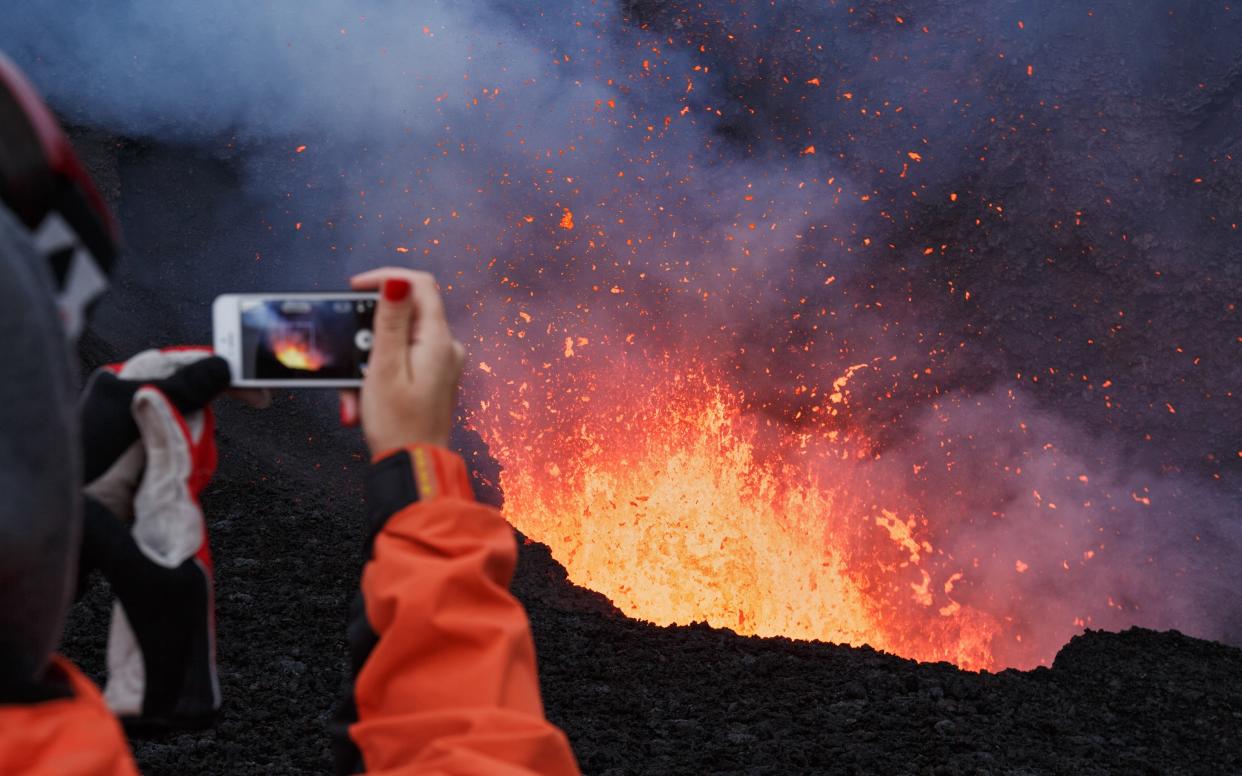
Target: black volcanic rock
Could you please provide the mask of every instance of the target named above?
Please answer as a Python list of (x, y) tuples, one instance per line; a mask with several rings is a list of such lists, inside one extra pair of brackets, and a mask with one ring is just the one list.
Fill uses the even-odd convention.
[[(748, 637), (700, 624), (663, 628), (624, 618), (603, 596), (573, 586), (544, 544), (523, 541), (514, 589), (532, 617), (548, 716), (568, 733), (586, 774), (842, 773), (846, 774), (1231, 773), (1242, 768), (1242, 650), (1181, 635), (1135, 629), (1123, 633), (1087, 632), (1064, 647), (1051, 669), (973, 674), (946, 664), (920, 664), (865, 648)], [(323, 772), (330, 763), (325, 726), (345, 673), (344, 613), (361, 564), (362, 454), (354, 433), (307, 421), (307, 415), (328, 416), (312, 395), (283, 395), (268, 412), (226, 405), (220, 412), (222, 465), (205, 499), (216, 557), (220, 671), (226, 705), (215, 729), (132, 743), (145, 774)], [(102, 676), (108, 601), (105, 586), (97, 583), (73, 612), (64, 651), (99, 680)]]

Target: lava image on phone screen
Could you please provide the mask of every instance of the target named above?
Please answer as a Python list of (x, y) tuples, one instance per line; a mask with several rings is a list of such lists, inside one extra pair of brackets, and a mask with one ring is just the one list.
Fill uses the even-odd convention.
[(359, 380), (363, 377), (371, 346), (375, 301), (371, 299), (269, 299), (242, 300), (240, 304), (242, 339), (242, 375), (244, 379), (267, 380)]

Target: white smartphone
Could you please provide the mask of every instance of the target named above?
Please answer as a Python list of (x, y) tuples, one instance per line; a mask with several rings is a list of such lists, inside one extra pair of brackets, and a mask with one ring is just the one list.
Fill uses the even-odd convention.
[(377, 297), (375, 293), (340, 292), (336, 293), (229, 294), (218, 296), (213, 303), (213, 335), (215, 352), (229, 362), (234, 387), (354, 387), (361, 386), (372, 344), (373, 319)]

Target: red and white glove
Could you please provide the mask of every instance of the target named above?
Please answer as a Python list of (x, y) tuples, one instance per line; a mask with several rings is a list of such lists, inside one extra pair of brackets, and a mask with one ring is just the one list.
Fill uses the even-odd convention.
[[(214, 420), (209, 403), (228, 387), (228, 366), (205, 348), (175, 348), (145, 351), (124, 362), (105, 366), (88, 383), (83, 404), (83, 437), (86, 466), (86, 493), (107, 505), (119, 518), (134, 521), (138, 497), (151, 506), (170, 501), (183, 516), (181, 521), (160, 521), (164, 530), (174, 525), (188, 526), (202, 520), (191, 515), (194, 508), (177, 503), (181, 482), (193, 504), (215, 470)], [(161, 557), (180, 563), (178, 546), (192, 541), (183, 537), (177, 542), (150, 536)], [(153, 456), (150, 475), (144, 475)]]
[[(158, 726), (196, 726), (208, 723), (221, 703), (216, 673), (212, 561), (199, 497), (218, 465), (211, 400), (228, 387), (228, 368), (207, 349), (148, 350), (93, 377), (83, 405), (83, 432), (88, 479), (83, 559), (103, 572), (116, 594), (107, 649), (108, 678), (104, 694), (109, 705), (120, 717)], [(134, 437), (118, 456), (118, 447)]]

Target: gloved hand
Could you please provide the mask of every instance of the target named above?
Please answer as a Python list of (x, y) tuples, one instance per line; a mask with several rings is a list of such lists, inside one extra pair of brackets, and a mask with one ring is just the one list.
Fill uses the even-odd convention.
[(130, 410), (137, 392), (144, 387), (155, 388), (183, 416), (190, 415), (205, 407), (229, 386), (230, 376), (228, 363), (207, 349), (183, 348), (145, 351), (123, 363), (109, 365), (97, 371), (87, 385), (81, 406), (81, 425), (84, 459), (84, 482), (91, 483), (105, 473), (139, 438), (139, 428)]
[(159, 725), (198, 726), (209, 721), (221, 702), (215, 667), (212, 567), (206, 525), (198, 499), (215, 470), (217, 459), (210, 401), (228, 388), (228, 364), (205, 349), (149, 350), (96, 374), (88, 385), (82, 409), (87, 504), (83, 546), (83, 564), (101, 569), (116, 595), (107, 649), (108, 677), (104, 695), (113, 711), (123, 718)]

